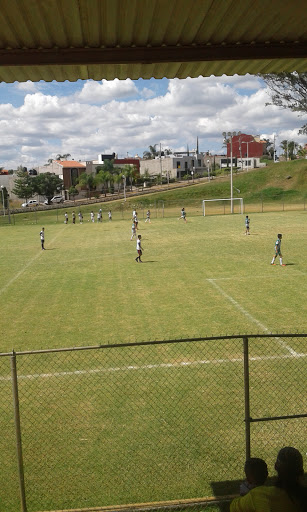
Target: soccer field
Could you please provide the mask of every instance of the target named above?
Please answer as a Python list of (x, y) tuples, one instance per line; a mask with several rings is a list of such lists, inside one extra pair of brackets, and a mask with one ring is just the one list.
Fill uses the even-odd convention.
[[(305, 212), (251, 215), (251, 236), (245, 236), (244, 216), (188, 217), (188, 223), (174, 219), (156, 219), (150, 225), (141, 221), (139, 228), (144, 248), (143, 264), (135, 264), (136, 242), (130, 240), (131, 222), (125, 221), (97, 224), (45, 225), (46, 251), (40, 251), (39, 226), (6, 226), (1, 229), (0, 292), (2, 351), (78, 346), (158, 339), (245, 333), (257, 333), (289, 331), (302, 332), (306, 329), (307, 277), (307, 225)], [(286, 267), (270, 266), (277, 232), (283, 233), (282, 250)]]
[[(306, 212), (251, 215), (250, 236), (245, 236), (244, 216), (190, 217), (187, 223), (174, 219), (154, 219), (150, 225), (141, 222), (139, 231), (144, 248), (143, 264), (136, 264), (136, 241), (130, 241), (131, 222), (125, 221), (98, 224), (68, 225), (45, 224), (46, 251), (40, 250), (39, 225), (2, 227), (0, 292), (2, 352), (83, 346), (231, 334), (306, 332), (307, 279), (306, 252)], [(18, 363), (23, 441), (29, 511), (209, 496), (220, 486), (221, 494), (231, 490), (224, 481), (241, 478), (244, 455), (244, 402), (241, 339), (220, 342), (215, 341), (132, 347), (112, 347), (108, 349), (20, 356)], [(306, 410), (306, 340), (279, 338), (258, 339), (251, 347), (251, 396), (254, 416), (297, 414)], [(2, 437), (1, 445), (3, 508), (9, 512), (17, 511), (16, 467), (8, 359), (3, 357), (0, 366), (1, 390), (0, 398)], [(258, 424), (253, 428), (253, 456), (266, 456), (272, 472), (273, 456), (281, 445), (292, 444), (303, 450), (305, 436), (298, 419), (290, 423)], [(270, 265), (278, 232), (283, 233), (282, 250), (286, 267)]]

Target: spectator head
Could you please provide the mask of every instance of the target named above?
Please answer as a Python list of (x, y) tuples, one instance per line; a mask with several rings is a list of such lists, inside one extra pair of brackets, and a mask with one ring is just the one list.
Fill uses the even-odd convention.
[(268, 470), (266, 462), (262, 459), (258, 458), (250, 458), (246, 461), (244, 469), (246, 476), (247, 481), (251, 484), (258, 486), (264, 484), (268, 476)]
[(300, 452), (296, 449), (292, 447), (284, 447), (279, 451), (275, 465), (276, 470), (280, 479), (284, 480), (291, 480), (295, 479), (298, 480), (304, 474), (303, 463), (303, 458)]

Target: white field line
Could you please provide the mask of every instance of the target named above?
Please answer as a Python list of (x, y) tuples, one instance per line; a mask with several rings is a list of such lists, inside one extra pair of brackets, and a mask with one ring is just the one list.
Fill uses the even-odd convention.
[[(232, 275), (234, 276), (226, 277), (212, 278), (209, 280), (214, 281), (223, 281), (232, 280), (239, 281), (250, 280), (250, 276), (244, 276)], [(264, 275), (260, 275), (252, 276), (254, 280), (255, 279), (265, 279), (276, 278), (277, 274), (268, 274)], [(306, 275), (305, 273), (299, 270), (295, 271), (292, 271), (290, 275), (285, 273), (283, 274), (283, 278), (287, 277), (292, 278), (294, 274), (297, 277), (301, 275), (301, 274)], [(278, 275), (278, 278), (280, 278), (280, 275)]]
[[(254, 317), (246, 310), (232, 297), (228, 294), (216, 283), (214, 279), (208, 279), (206, 280), (215, 287), (220, 293), (224, 297), (230, 302), (247, 318), (254, 323), (265, 332), (270, 333), (271, 331), (267, 327)], [(291, 355), (295, 357), (299, 354), (296, 352), (279, 337), (274, 337), (283, 348), (290, 352)]]
[[(44, 379), (71, 376), (77, 376), (99, 374), (118, 372), (131, 371), (145, 370), (165, 368), (166, 369), (173, 368), (194, 367), (192, 366), (215, 364), (243, 363), (243, 357), (238, 358), (218, 359), (208, 360), (186, 361), (175, 363), (145, 364), (147, 365), (132, 365), (121, 367), (100, 368), (88, 370), (62, 371), (63, 372), (29, 374), (27, 375), (18, 375), (18, 380), (30, 380), (40, 378)], [(278, 360), (298, 358), (305, 358), (307, 355), (302, 353), (295, 356), (289, 354), (272, 356), (260, 356), (250, 357), (248, 361), (261, 361)], [(11, 381), (11, 376), (1, 376), (0, 381)]]
[[(26, 264), (23, 267), (20, 271), (16, 273), (14, 277), (9, 280), (6, 285), (3, 286), (0, 290), (0, 295), (16, 281), (26, 270), (34, 262), (41, 256), (43, 251), (40, 248), (40, 251)], [(59, 235), (64, 229), (63, 229), (50, 241), (51, 245)], [(40, 244), (40, 240), (38, 237), (38, 241)]]

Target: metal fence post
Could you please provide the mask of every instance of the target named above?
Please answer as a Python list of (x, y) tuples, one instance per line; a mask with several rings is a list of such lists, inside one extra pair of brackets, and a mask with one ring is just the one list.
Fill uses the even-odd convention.
[(13, 395), (14, 418), (15, 424), (16, 441), (17, 455), (18, 471), (20, 492), (21, 502), (21, 512), (27, 512), (26, 499), (23, 462), (22, 449), (21, 429), (20, 422), (19, 402), (18, 393), (17, 367), (16, 362), (16, 355), (14, 351), (11, 360), (12, 387)]
[(250, 441), (250, 405), (249, 382), (249, 354), (248, 337), (244, 335), (243, 340), (244, 364), (244, 386), (245, 408), (245, 433), (246, 459), (250, 458), (251, 454)]

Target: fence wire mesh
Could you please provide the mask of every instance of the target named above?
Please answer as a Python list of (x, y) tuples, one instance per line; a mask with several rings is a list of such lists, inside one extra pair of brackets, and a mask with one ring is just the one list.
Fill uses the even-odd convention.
[[(243, 339), (236, 337), (98, 347), (80, 350), (50, 351), (16, 354), (27, 512), (97, 507), (119, 504), (152, 502), (237, 494), (239, 481), (242, 477), (246, 446), (244, 416), (245, 405)], [(272, 475), (275, 455), (280, 447), (291, 444), (303, 451), (306, 435), (306, 417), (279, 421), (253, 421), (259, 419), (306, 413), (307, 336), (250, 337), (249, 342), (249, 371), (252, 456), (265, 457)], [(0, 404), (2, 434), (1, 443), (2, 488), (3, 494), (0, 510), (15, 512), (20, 508), (16, 457), (14, 417), (12, 402), (10, 359), (9, 355), (0, 358), (1, 383)]]
[[(64, 215), (67, 210), (69, 218), (68, 222), (72, 223), (72, 212), (75, 211), (76, 215), (80, 210), (83, 215), (83, 222), (90, 222), (90, 212), (94, 211), (96, 223), (98, 210), (102, 208), (102, 223), (108, 222), (108, 212), (111, 208), (113, 221), (126, 220), (132, 220), (132, 210), (136, 209), (139, 221), (145, 220), (147, 210), (150, 210), (152, 219), (163, 218), (179, 218), (181, 209), (184, 205), (188, 217), (203, 215), (203, 206), (202, 201), (205, 197), (200, 198), (186, 197), (179, 199), (160, 200), (142, 196), (142, 198), (130, 198), (127, 202), (121, 201), (110, 201), (107, 203), (89, 203), (79, 202), (66, 204), (55, 207), (47, 207), (34, 209), (14, 210), (10, 211), (10, 215), (4, 215), (0, 210), (0, 226), (11, 225), (24, 225), (56, 223), (62, 224), (64, 221)], [(243, 207), (245, 214), (275, 212), (284, 211), (288, 212), (306, 210), (307, 200), (305, 196), (291, 203), (287, 197), (278, 196), (271, 198), (259, 198), (259, 200), (252, 202), (244, 202)], [(231, 213), (230, 205), (222, 201), (218, 202), (206, 203), (206, 215), (226, 215)], [(234, 201), (234, 213), (240, 214), (240, 205)]]

